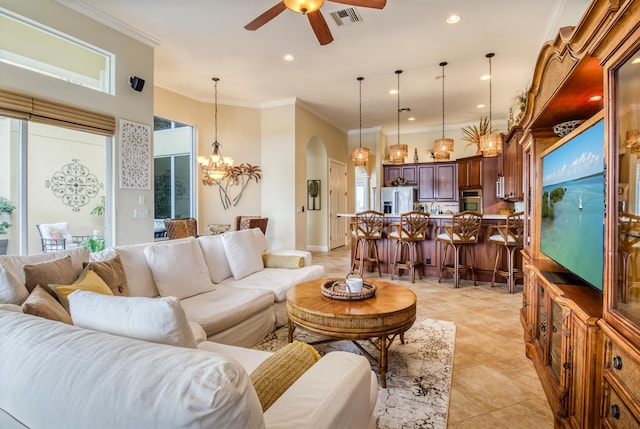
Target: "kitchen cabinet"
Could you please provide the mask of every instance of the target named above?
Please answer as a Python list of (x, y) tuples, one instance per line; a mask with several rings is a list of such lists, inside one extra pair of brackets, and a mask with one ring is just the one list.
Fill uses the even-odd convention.
[(502, 171), (504, 187), (503, 190), (503, 199), (509, 201), (523, 201), (523, 196), (522, 177), (523, 153), (520, 141), (523, 135), (523, 131), (521, 127), (513, 127), (503, 142), (503, 158)]
[(454, 202), (458, 200), (457, 173), (457, 164), (454, 162), (442, 162), (438, 163), (432, 163), (418, 164), (417, 168), (418, 184), (418, 202), (436, 201), (443, 202)]
[(462, 158), (457, 160), (458, 172), (458, 185), (460, 190), (475, 189), (481, 189), (483, 186), (483, 155), (473, 156), (474, 157)]
[(401, 178), (405, 180), (409, 184), (417, 184), (416, 175), (416, 164), (410, 164), (408, 165), (385, 165), (383, 168), (384, 176), (384, 180), (385, 186), (392, 186), (391, 183), (395, 178)]

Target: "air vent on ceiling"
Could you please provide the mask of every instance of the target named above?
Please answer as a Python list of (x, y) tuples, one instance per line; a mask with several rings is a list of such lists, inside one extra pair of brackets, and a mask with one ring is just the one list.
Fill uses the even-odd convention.
[(337, 25), (340, 26), (354, 23), (363, 21), (361, 17), (355, 8), (349, 8), (333, 12), (331, 14)]

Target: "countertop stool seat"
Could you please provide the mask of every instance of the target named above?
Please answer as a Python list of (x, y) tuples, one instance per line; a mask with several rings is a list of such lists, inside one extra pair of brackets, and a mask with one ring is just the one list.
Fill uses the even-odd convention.
[[(523, 216), (524, 212), (517, 212), (507, 216), (505, 225), (492, 226), (487, 230), (488, 237), (487, 241), (498, 246), (491, 284), (493, 288), (497, 274), (503, 277), (507, 280), (508, 293), (514, 293), (516, 279), (523, 277), (523, 272), (515, 267), (515, 254), (516, 250), (523, 247), (524, 221)], [(506, 269), (502, 269), (500, 264), (503, 252), (507, 255), (507, 265)]]
[(420, 254), (420, 242), (427, 239), (427, 235), (430, 216), (424, 212), (416, 211), (400, 214), (400, 224), (390, 224), (388, 227), (388, 237), (395, 241), (393, 264), (391, 275), (393, 281), (396, 270), (409, 270), (411, 283), (415, 283), (415, 273), (417, 268), (420, 279), (423, 277), (423, 269), (424, 265)]
[(356, 240), (356, 246), (352, 260), (351, 271), (358, 271), (362, 277), (366, 266), (372, 271), (376, 267), (380, 277), (382, 277), (380, 264), (378, 256), (377, 242), (382, 239), (382, 235), (384, 226), (384, 214), (377, 211), (370, 210), (356, 213), (355, 220), (351, 225), (351, 231), (352, 235)]
[[(440, 266), (439, 277), (438, 282), (440, 282), (444, 272), (451, 272), (453, 276), (454, 287), (458, 289), (460, 281), (460, 276), (465, 273), (470, 272), (475, 286), (477, 281), (474, 269), (475, 261), (473, 246), (478, 243), (482, 219), (482, 214), (474, 211), (464, 211), (452, 215), (452, 220), (450, 224), (441, 226), (441, 231), (436, 238), (437, 241), (444, 244), (444, 251)], [(447, 252), (449, 247), (453, 247), (454, 258), (451, 264), (446, 264)], [(462, 263), (461, 259), (464, 255), (462, 254), (466, 254), (466, 264)]]

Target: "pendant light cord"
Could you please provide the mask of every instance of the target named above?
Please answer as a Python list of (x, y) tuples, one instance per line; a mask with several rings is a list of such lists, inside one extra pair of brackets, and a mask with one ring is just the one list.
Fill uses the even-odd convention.
[(214, 123), (215, 127), (214, 130), (215, 134), (215, 138), (214, 142), (218, 143), (217, 136), (217, 128), (218, 106), (218, 99), (217, 86), (219, 79), (220, 78), (215, 77), (211, 79), (214, 81), (215, 94), (214, 101), (215, 102), (214, 107)]
[(445, 137), (445, 86), (444, 79), (445, 81), (444, 67), (449, 63), (445, 62), (442, 62), (439, 64), (442, 68), (442, 73), (441, 77), (442, 81), (442, 139), (446, 138)]
[(400, 75), (402, 72), (402, 70), (396, 70), (395, 72), (397, 75), (397, 143), (399, 146), (400, 142)]
[(492, 61), (491, 59), (494, 55), (494, 53), (490, 53), (486, 54), (486, 56), (489, 60), (489, 86), (490, 98), (489, 125), (489, 133), (491, 133), (492, 129)]
[(357, 79), (359, 82), (359, 135), (359, 146), (361, 149), (362, 145), (361, 143), (362, 139), (362, 81), (365, 77), (358, 77)]

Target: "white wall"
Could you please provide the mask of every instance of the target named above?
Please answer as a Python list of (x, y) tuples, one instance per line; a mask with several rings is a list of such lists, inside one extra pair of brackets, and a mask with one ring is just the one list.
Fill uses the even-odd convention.
[[(0, 0), (0, 6), (16, 13), (110, 52), (116, 55), (115, 96), (102, 93), (2, 63), (0, 65), (0, 87), (84, 108), (142, 124), (153, 126), (153, 105), (154, 57), (153, 48), (122, 34), (50, 0)], [(122, 190), (116, 185), (114, 191), (115, 211), (114, 238), (116, 244), (124, 244), (149, 241), (153, 240), (153, 220), (149, 218), (133, 218), (133, 208), (146, 208), (152, 211), (153, 194), (151, 190)], [(146, 80), (145, 90), (141, 93), (133, 91), (129, 86), (129, 77), (134, 75), (140, 76)], [(114, 145), (114, 163), (113, 167), (116, 178), (115, 183), (119, 183), (119, 153), (117, 139)], [(138, 204), (139, 196), (145, 197), (146, 204), (142, 206)]]

